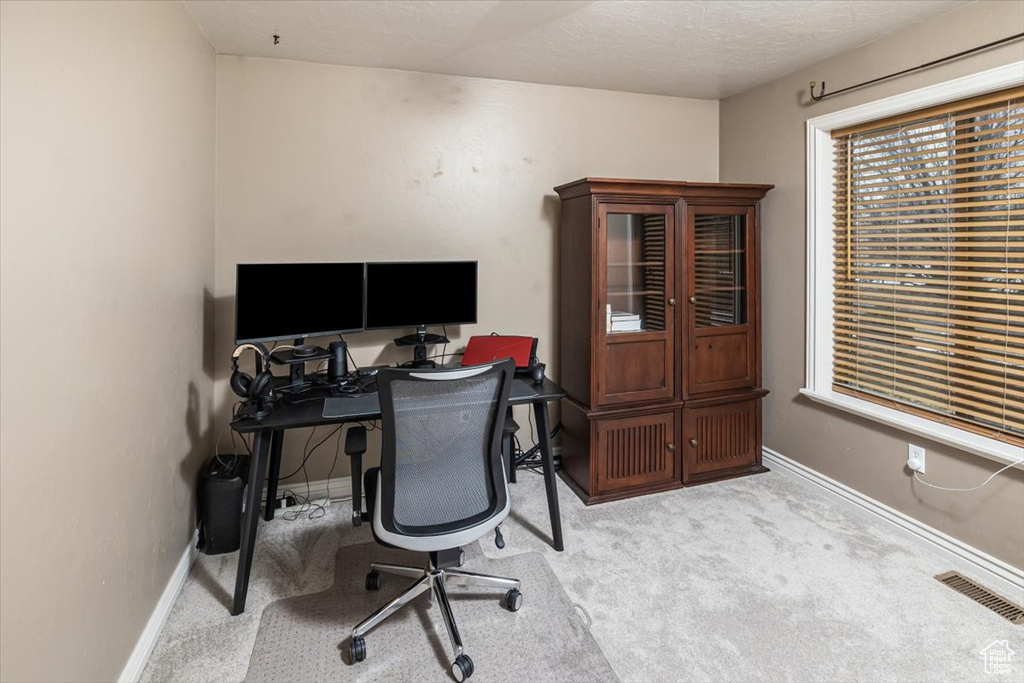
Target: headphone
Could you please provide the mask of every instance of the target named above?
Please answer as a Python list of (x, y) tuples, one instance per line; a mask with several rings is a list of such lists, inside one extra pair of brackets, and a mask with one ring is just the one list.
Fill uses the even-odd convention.
[[(273, 376), (270, 369), (270, 355), (265, 346), (258, 343), (246, 343), (238, 345), (232, 353), (232, 372), (229, 383), (235, 394), (244, 399), (256, 400), (264, 397), (270, 390), (273, 380)], [(261, 357), (263, 370), (257, 373), (254, 378), (239, 369), (239, 358), (246, 349), (252, 349)]]

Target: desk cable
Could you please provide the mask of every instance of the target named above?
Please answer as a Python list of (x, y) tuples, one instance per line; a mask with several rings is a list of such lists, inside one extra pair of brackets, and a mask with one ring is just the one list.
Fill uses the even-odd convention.
[[(313, 451), (311, 450), (304, 457), (303, 462), (298, 471), (302, 471), (306, 486), (306, 496), (301, 496), (291, 489), (286, 489), (282, 492), (285, 497), (289, 494), (298, 501), (301, 501), (298, 509), (286, 512), (281, 517), (287, 521), (294, 521), (304, 516), (311, 520), (326, 516), (326, 505), (313, 502), (309, 481), (308, 472), (305, 466), (306, 461)], [(339, 432), (333, 462), (327, 476), (326, 504), (329, 505), (331, 501), (330, 494), (330, 479), (336, 466), (341, 447), (342, 436), (340, 432), (341, 424), (314, 447), (314, 450), (331, 437), (335, 432)], [(309, 439), (306, 444), (308, 448)]]
[[(517, 470), (526, 470), (538, 474), (543, 474), (543, 466), (540, 455), (540, 446), (534, 433), (534, 428), (531, 410), (529, 419), (531, 427), (531, 437), (534, 441), (534, 445), (524, 451), (517, 435), (513, 435), (513, 452)], [(549, 437), (552, 439), (560, 432), (562, 427), (560, 421), (552, 430)]]

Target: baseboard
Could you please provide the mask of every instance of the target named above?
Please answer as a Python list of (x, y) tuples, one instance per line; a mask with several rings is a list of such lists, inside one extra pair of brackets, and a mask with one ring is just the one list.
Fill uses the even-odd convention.
[[(278, 497), (282, 497), (285, 491), (289, 491), (304, 497), (308, 496), (311, 500), (321, 500), (327, 497), (329, 491), (331, 500), (335, 501), (350, 500), (352, 496), (351, 478), (347, 475), (342, 477), (320, 480), (311, 480), (307, 491), (307, 485), (305, 481), (297, 476), (288, 481), (278, 483)], [(552, 451), (552, 457), (561, 457), (561, 446), (553, 446)], [(261, 499), (262, 504), (266, 504), (267, 491), (265, 485)]]
[[(306, 482), (302, 479), (293, 479), (289, 481), (278, 483), (278, 497), (283, 497), (288, 490), (304, 498), (308, 496), (309, 499), (315, 501), (327, 498), (328, 493), (332, 501), (350, 500), (352, 496), (351, 480), (349, 476), (328, 479), (309, 481), (308, 488)], [(265, 487), (262, 496), (262, 501), (265, 506), (267, 492)]]
[[(308, 496), (311, 500), (321, 500), (327, 497), (329, 491), (331, 500), (335, 501), (350, 500), (352, 496), (351, 478), (347, 475), (344, 476), (321, 480), (309, 480), (308, 491), (306, 482), (297, 476), (288, 481), (280, 482), (278, 486), (278, 497), (282, 497), (287, 490), (304, 497)], [(554, 447), (552, 451), (553, 457), (561, 457), (561, 447)], [(264, 486), (261, 501), (265, 506), (267, 491)]]
[(175, 602), (188, 576), (190, 568), (198, 555), (198, 529), (186, 547), (163, 592), (118, 679), (119, 683), (136, 683), (140, 678)]
[[(188, 576), (190, 568), (198, 555), (198, 530), (196, 532), (178, 563), (118, 679), (119, 683), (135, 683), (139, 680), (174, 604)], [(350, 478), (346, 477), (309, 481), (308, 495), (312, 500), (325, 499), (329, 493), (332, 500), (341, 500), (350, 499), (352, 494)], [(290, 490), (301, 496), (307, 496), (307, 487), (304, 481), (280, 483), (279, 492)], [(262, 494), (264, 504), (266, 497), (266, 488)]]
[(975, 578), (993, 589), (1018, 602), (1024, 601), (1024, 571), (977, 549), (841, 483), (834, 480), (769, 448), (763, 448), (763, 460), (772, 465), (775, 470), (799, 477), (822, 488), (838, 497), (863, 509), (928, 543), (941, 552), (969, 565), (976, 574)]

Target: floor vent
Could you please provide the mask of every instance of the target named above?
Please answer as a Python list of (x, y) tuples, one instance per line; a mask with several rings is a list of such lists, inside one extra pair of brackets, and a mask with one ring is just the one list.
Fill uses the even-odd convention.
[(955, 571), (951, 571), (934, 577), (947, 586), (986, 607), (1016, 625), (1024, 625), (1024, 608), (1008, 600)]

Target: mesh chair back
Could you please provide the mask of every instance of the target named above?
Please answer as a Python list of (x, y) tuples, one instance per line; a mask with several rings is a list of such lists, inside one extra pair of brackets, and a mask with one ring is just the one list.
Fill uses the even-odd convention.
[(508, 494), (500, 450), (501, 427), (507, 404), (514, 364), (509, 360), (487, 365), (433, 370), (386, 369), (377, 373), (383, 426), (381, 473), (381, 522), (390, 532), (413, 536), (447, 533), (479, 524), (504, 509)]

